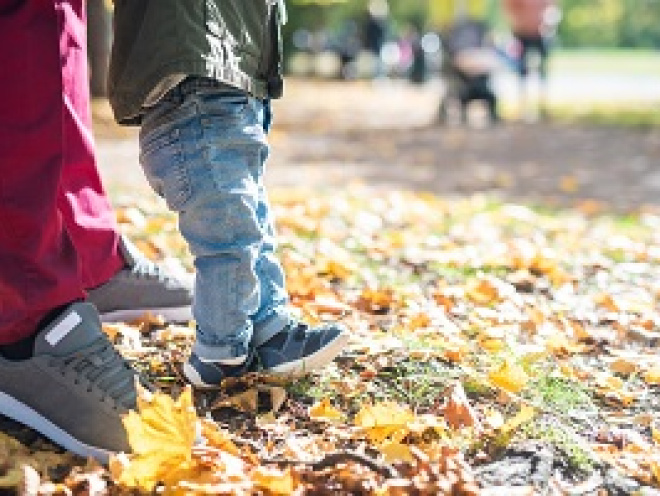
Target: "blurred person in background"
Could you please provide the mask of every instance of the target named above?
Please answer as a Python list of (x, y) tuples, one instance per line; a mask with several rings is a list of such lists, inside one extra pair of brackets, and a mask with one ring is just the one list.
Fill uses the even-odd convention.
[(384, 76), (384, 65), (382, 57), (382, 49), (387, 39), (389, 27), (389, 6), (386, 0), (371, 0), (368, 6), (364, 28), (364, 48), (372, 53), (376, 62), (375, 73), (375, 77), (380, 77)]
[[(539, 75), (539, 88), (538, 111), (542, 116), (545, 112), (547, 85), (547, 66), (551, 43), (556, 33), (557, 26), (561, 18), (560, 10), (555, 0), (502, 0), (503, 11), (508, 22), (516, 43), (515, 54), (520, 82), (520, 107), (524, 114), (527, 108), (529, 76), (532, 69)], [(532, 68), (532, 60), (536, 61)]]
[(486, 104), (490, 121), (493, 125), (499, 121), (498, 107), (498, 99), (492, 85), (492, 76), (497, 66), (497, 58), (490, 27), (486, 22), (466, 16), (461, 16), (445, 31), (442, 45), (444, 52), (442, 72), (446, 88), (445, 94), (441, 102), (439, 116), (441, 124), (449, 122), (449, 111), (452, 100), (458, 101), (460, 106), (460, 121), (464, 124), (469, 124), (468, 107), (474, 101), (481, 101)]

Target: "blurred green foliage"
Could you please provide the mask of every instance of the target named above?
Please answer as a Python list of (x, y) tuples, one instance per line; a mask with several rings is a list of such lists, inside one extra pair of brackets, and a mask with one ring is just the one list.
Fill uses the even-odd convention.
[(598, 47), (660, 48), (660, 0), (562, 0), (561, 4), (564, 14), (564, 18), (559, 30), (560, 41), (563, 45), (569, 47)]
[[(660, 0), (557, 0), (563, 11), (563, 19), (559, 29), (559, 43), (566, 47), (591, 47), (660, 48)], [(325, 27), (331, 30), (337, 28), (346, 19), (360, 20), (366, 11), (369, 0), (288, 0), (290, 22), (286, 28), (289, 33), (300, 27), (315, 30)], [(430, 14), (438, 3), (449, 0), (389, 0), (393, 34), (409, 24), (423, 25), (427, 28), (432, 28)], [(495, 25), (505, 30), (501, 23), (501, 17), (497, 11), (499, 0), (485, 0), (489, 6), (484, 10)], [(466, 0), (454, 0), (457, 6)]]

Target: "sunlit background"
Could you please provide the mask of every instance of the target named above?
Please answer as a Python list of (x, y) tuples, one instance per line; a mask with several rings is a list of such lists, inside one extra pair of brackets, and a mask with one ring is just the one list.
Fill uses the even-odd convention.
[[(586, 197), (624, 208), (658, 202), (660, 187), (660, 0), (394, 0), (288, 0), (284, 39), (286, 82), (285, 97), (275, 103), (275, 127), (271, 137), (270, 181), (277, 185), (340, 186), (353, 179), (449, 194), (497, 191), (515, 198), (554, 203)], [(111, 8), (102, 0), (89, 0), (89, 38), (92, 94), (99, 97), (95, 103), (95, 130), (98, 140), (101, 166), (111, 187), (144, 184), (138, 162), (134, 130), (116, 127), (104, 98), (107, 56), (111, 40), (110, 30)], [(545, 72), (539, 51), (531, 49), (526, 60), (527, 74), (521, 78), (521, 44), (513, 34), (512, 8), (519, 2), (542, 5), (542, 36), (548, 53)], [(468, 95), (469, 103), (462, 107), (460, 97)]]

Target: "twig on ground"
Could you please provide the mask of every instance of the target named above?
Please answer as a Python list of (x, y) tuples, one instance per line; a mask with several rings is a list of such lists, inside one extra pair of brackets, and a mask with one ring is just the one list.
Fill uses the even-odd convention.
[(359, 453), (348, 451), (340, 451), (338, 452), (330, 453), (318, 460), (312, 461), (294, 460), (277, 458), (260, 460), (265, 464), (288, 465), (306, 465), (316, 472), (332, 466), (343, 463), (352, 462), (360, 464), (367, 467), (383, 477), (389, 479), (401, 477), (396, 469), (390, 465), (379, 462), (365, 455)]

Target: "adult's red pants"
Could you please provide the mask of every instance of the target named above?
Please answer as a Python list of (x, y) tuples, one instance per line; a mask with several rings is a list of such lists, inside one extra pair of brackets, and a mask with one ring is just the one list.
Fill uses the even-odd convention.
[(114, 215), (100, 181), (91, 131), (86, 44), (85, 0), (0, 0), (0, 344), (10, 343), (32, 334), (40, 320), (54, 308), (84, 297), (86, 288), (98, 286), (114, 275), (125, 264), (118, 250), (118, 237)]

